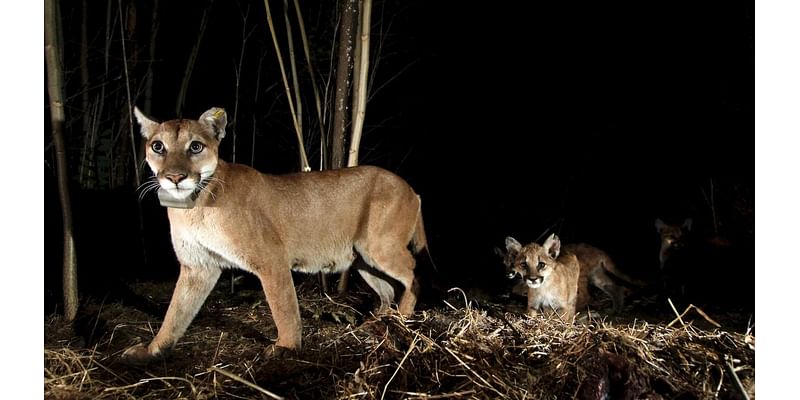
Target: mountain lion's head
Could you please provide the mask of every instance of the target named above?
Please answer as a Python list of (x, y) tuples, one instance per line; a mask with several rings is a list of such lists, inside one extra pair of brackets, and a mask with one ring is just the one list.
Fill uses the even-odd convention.
[(514, 260), (510, 267), (509, 277), (513, 274), (518, 274), (523, 277), (528, 287), (533, 288), (541, 287), (547, 278), (553, 273), (556, 266), (556, 260), (560, 253), (561, 245), (560, 239), (552, 233), (542, 246), (533, 242), (522, 247), (517, 241), (510, 237), (506, 239), (507, 250), (509, 254), (515, 254)]
[(141, 127), (141, 133), (145, 140), (146, 161), (155, 175), (159, 185), (177, 199), (184, 199), (203, 188), (214, 173), (218, 162), (218, 149), (220, 141), (225, 135), (225, 127), (227, 123), (227, 115), (223, 108), (212, 108), (202, 114), (198, 120), (182, 119), (159, 123), (149, 119), (136, 107), (134, 113)]
[(687, 239), (692, 227), (692, 218), (686, 218), (683, 224), (668, 224), (660, 219), (656, 219), (655, 224), (656, 229), (660, 237), (660, 249), (659, 254), (660, 266), (662, 270), (671, 258), (682, 250), (686, 245)]

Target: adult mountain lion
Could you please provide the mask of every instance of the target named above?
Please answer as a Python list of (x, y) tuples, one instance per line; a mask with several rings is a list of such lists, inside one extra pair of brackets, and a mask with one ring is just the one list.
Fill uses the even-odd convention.
[(178, 119), (160, 123), (151, 120), (135, 108), (135, 115), (146, 143), (146, 160), (156, 177), (152, 185), (178, 201), (196, 199), (194, 208), (168, 208), (173, 247), (181, 266), (178, 280), (162, 326), (152, 342), (129, 347), (123, 354), (123, 360), (133, 364), (144, 364), (161, 356), (180, 339), (215, 285), (223, 268), (239, 268), (255, 274), (261, 281), (278, 333), (277, 343), (269, 348), (273, 351), (300, 350), (302, 333), (298, 301), (291, 274), (292, 270), (309, 273), (342, 271), (351, 265), (358, 253), (378, 274), (359, 269), (361, 275), (381, 299), (380, 313), (386, 310), (394, 299), (394, 287), (379, 275), (391, 277), (403, 285), (398, 308), (404, 316), (413, 313), (416, 303), (415, 254), (427, 246), (422, 217), (420, 198), (402, 178), (385, 170), (370, 166), (275, 176), (263, 174), (247, 166), (228, 163), (218, 158), (218, 147), (225, 134), (227, 115), (222, 108), (210, 108), (198, 120)]

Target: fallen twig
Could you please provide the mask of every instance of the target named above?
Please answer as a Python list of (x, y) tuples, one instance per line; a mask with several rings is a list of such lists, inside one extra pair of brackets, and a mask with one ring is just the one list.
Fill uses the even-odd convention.
[(245, 385), (259, 391), (264, 394), (274, 399), (279, 400), (283, 400), (284, 398), (269, 391), (230, 372), (212, 366), (207, 370), (219, 373), (227, 377)]

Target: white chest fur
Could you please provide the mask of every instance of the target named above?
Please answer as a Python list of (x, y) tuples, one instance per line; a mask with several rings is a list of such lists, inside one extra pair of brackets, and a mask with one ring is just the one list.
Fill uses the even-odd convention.
[(202, 266), (210, 266), (220, 268), (227, 268), (234, 267), (249, 270), (245, 264), (235, 256), (236, 252), (224, 245), (224, 241), (217, 237), (206, 229), (192, 229), (172, 228), (172, 240), (174, 249), (177, 257), (180, 262), (185, 265)]
[(557, 309), (562, 308), (564, 305), (561, 299), (556, 295), (554, 295), (548, 291), (548, 285), (544, 285), (538, 289), (534, 289), (534, 302), (533, 306), (538, 309), (547, 310), (552, 309), (550, 308)]

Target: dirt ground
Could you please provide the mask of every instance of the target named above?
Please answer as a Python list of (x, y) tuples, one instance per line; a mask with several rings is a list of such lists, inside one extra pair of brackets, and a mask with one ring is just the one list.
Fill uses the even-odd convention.
[[(131, 286), (143, 301), (134, 305), (119, 303), (106, 304), (100, 299), (87, 299), (73, 327), (54, 314), (45, 318), (45, 399), (195, 399), (218, 398), (262, 399), (507, 398), (656, 399), (737, 398), (754, 397), (755, 343), (752, 315), (746, 312), (690, 309), (679, 321), (670, 306), (654, 297), (633, 297), (625, 312), (614, 318), (597, 315), (569, 327), (560, 321), (524, 316), (524, 299), (453, 289), (445, 297), (419, 304), (414, 318), (404, 319), (396, 314), (373, 317), (374, 296), (361, 283), (351, 279), (351, 289), (346, 296), (325, 296), (313, 277), (299, 282), (298, 288), (303, 326), (303, 350), (298, 355), (280, 359), (265, 358), (262, 352), (277, 336), (263, 292), (245, 282), (231, 294), (230, 281), (225, 274), (184, 336), (166, 358), (141, 369), (119, 363), (120, 352), (134, 343), (150, 340), (158, 330), (175, 283), (138, 283)], [(601, 301), (595, 306), (601, 310), (608, 305)], [(679, 305), (677, 312), (683, 312), (687, 305)]]

